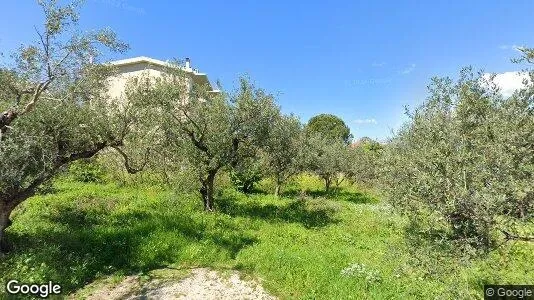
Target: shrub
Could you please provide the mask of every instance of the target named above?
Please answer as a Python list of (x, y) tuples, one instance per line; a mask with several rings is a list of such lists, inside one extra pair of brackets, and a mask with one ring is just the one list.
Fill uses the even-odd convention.
[(254, 188), (254, 185), (262, 179), (262, 175), (259, 169), (251, 168), (247, 168), (239, 170), (232, 169), (229, 174), (232, 182), (236, 189), (246, 194), (252, 192)]
[(76, 181), (89, 183), (88, 182), (102, 183), (104, 180), (105, 173), (103, 169), (95, 160), (86, 159), (84, 160), (80, 160), (73, 163), (69, 166), (68, 171), (68, 177), (69, 177)]

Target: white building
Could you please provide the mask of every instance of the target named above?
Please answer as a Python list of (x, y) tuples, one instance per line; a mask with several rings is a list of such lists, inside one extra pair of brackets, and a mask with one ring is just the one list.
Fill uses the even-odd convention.
[[(110, 79), (109, 84), (109, 95), (114, 98), (123, 98), (127, 83), (131, 80), (135, 80), (135, 78), (149, 77), (150, 78), (160, 78), (166, 74), (166, 70), (170, 67), (177, 67), (176, 65), (163, 61), (142, 56), (138, 57), (114, 61), (109, 63), (116, 68), (117, 74)], [(212, 86), (206, 74), (201, 72), (191, 67), (190, 59), (186, 57), (185, 66), (179, 66), (180, 69), (184, 71), (188, 79), (187, 85), (192, 87), (192, 83), (207, 86), (211, 92), (218, 93), (219, 91)]]

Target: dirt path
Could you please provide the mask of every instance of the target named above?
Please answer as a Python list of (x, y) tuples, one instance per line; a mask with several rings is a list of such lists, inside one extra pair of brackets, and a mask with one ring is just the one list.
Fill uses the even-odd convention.
[(126, 299), (130, 300), (153, 299), (224, 299), (230, 300), (245, 299), (277, 299), (270, 295), (255, 281), (245, 281), (241, 279), (238, 272), (233, 271), (228, 274), (221, 274), (213, 270), (205, 268), (197, 268), (191, 270), (190, 274), (184, 278), (176, 279), (163, 277), (147, 281), (143, 283), (138, 276), (128, 276), (120, 282), (115, 284), (106, 284), (102, 286), (92, 288), (90, 292), (78, 293), (72, 296), (73, 299), (88, 299), (92, 300), (103, 299)]

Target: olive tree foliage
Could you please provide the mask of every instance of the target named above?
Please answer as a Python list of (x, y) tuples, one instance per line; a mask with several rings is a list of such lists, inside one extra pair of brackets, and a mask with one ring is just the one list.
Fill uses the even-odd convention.
[(238, 190), (246, 194), (252, 192), (255, 184), (261, 180), (265, 175), (263, 154), (260, 148), (254, 145), (249, 145), (245, 147), (241, 147), (238, 152), (236, 161), (231, 164), (229, 173), (231, 181)]
[(275, 105), (273, 96), (256, 87), (246, 79), (241, 78), (239, 88), (231, 93), (210, 93), (206, 87), (184, 84), (188, 79), (188, 75), (180, 70), (179, 65), (174, 64), (167, 70), (169, 75), (145, 87), (140, 87), (137, 93), (131, 97), (144, 103), (144, 107), (150, 107), (159, 112), (157, 118), (152, 119), (153, 125), (157, 126), (164, 141), (165, 153), (171, 156), (174, 161), (180, 161), (184, 168), (190, 168), (195, 172), (200, 184), (200, 191), (205, 211), (214, 211), (214, 185), (215, 177), (221, 169), (237, 164), (240, 159), (246, 159), (255, 153), (244, 149), (256, 145), (261, 146), (263, 142), (263, 137), (268, 135), (269, 125), (274, 117), (279, 113), (279, 108)]
[[(516, 216), (521, 219), (532, 218), (534, 211), (534, 153), (534, 70), (531, 68), (534, 63), (534, 48), (526, 48), (524, 47), (519, 49), (522, 54), (520, 58), (511, 60), (517, 63), (527, 63), (528, 67), (523, 72), (529, 75), (524, 81), (524, 88), (517, 92), (503, 104), (503, 106), (498, 115), (498, 120), (504, 126), (500, 129), (508, 134), (503, 134), (502, 143), (508, 158), (507, 162), (511, 167), (511, 173), (507, 180), (511, 181), (505, 192), (509, 201), (505, 212)], [(510, 237), (511, 233), (505, 232), (506, 237)]]
[(344, 168), (345, 174), (351, 181), (371, 185), (378, 183), (380, 170), (380, 163), (384, 146), (378, 142), (367, 138), (362, 138), (356, 143), (351, 145), (351, 146), (347, 151), (348, 160)]
[(294, 116), (290, 115), (288, 116), (279, 114), (274, 120), (264, 146), (264, 158), (266, 173), (274, 178), (275, 182), (275, 196), (279, 196), (283, 184), (292, 176), (303, 170), (303, 165), (305, 146), (305, 139), (300, 121)]
[(266, 176), (273, 177), (275, 184), (275, 188), (274, 192), (275, 196), (279, 196), (282, 186), (289, 178), (303, 170), (303, 156), (305, 151), (304, 138), (302, 126), (298, 118), (292, 115), (284, 115), (279, 112), (272, 118), (267, 135), (263, 136), (261, 145), (248, 145), (239, 150), (237, 161), (231, 166), (230, 177), (237, 189), (245, 193), (249, 192), (253, 189), (253, 185)]
[(347, 178), (345, 174), (348, 165), (352, 163), (349, 158), (348, 146), (341, 140), (332, 140), (321, 135), (309, 135), (308, 133), (306, 140), (306, 146), (305, 163), (307, 170), (313, 172), (325, 181), (325, 191), (329, 192), (333, 184), (337, 187)]
[(340, 140), (347, 144), (349, 143), (352, 138), (349, 127), (346, 125), (342, 119), (334, 115), (328, 114), (321, 114), (311, 118), (308, 122), (306, 126), (306, 131), (311, 135), (319, 135), (326, 139), (335, 140), (335, 141)]
[(531, 219), (534, 211), (534, 184), (534, 90), (531, 84), (508, 98), (503, 98), (491, 78), (466, 68), (460, 74), (460, 79), (456, 82), (448, 78), (434, 78), (429, 86), (429, 96), (425, 103), (413, 111), (407, 113), (410, 119), (386, 146), (381, 176), (392, 204), (408, 216), (417, 230), (442, 241), (451, 241), (463, 247), (470, 246), (480, 249), (491, 249), (499, 237), (529, 239), (514, 232), (508, 224), (518, 218)]
[(113, 72), (109, 67), (89, 63), (92, 59), (97, 61), (102, 51), (126, 51), (127, 45), (117, 40), (114, 33), (110, 29), (79, 34), (75, 30), (78, 19), (77, 4), (61, 6), (55, 0), (38, 2), (44, 14), (44, 26), (36, 29), (37, 42), (22, 47), (13, 56), (12, 63), (0, 68), (0, 249), (3, 253), (8, 250), (8, 245), (5, 230), (11, 223), (10, 218), (11, 212), (20, 204), (34, 194), (39, 186), (49, 180), (64, 166), (75, 160), (91, 157), (108, 146), (120, 147), (133, 121), (133, 116), (128, 108), (120, 109), (105, 98), (106, 78)]

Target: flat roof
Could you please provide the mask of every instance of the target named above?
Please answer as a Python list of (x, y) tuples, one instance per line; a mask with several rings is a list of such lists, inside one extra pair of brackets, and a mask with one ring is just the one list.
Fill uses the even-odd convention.
[(180, 66), (169, 62), (151, 58), (144, 56), (135, 57), (119, 60), (112, 61), (108, 62), (110, 64), (114, 66), (123, 66), (137, 64), (141, 63), (145, 63), (158, 66), (166, 67), (179, 68), (184, 71), (191, 74), (195, 77), (196, 81), (204, 82), (208, 84), (212, 90), (210, 92), (221, 92), (217, 89), (214, 89), (209, 80), (206, 73), (202, 73), (195, 69), (191, 68), (185, 68), (184, 66)]

